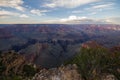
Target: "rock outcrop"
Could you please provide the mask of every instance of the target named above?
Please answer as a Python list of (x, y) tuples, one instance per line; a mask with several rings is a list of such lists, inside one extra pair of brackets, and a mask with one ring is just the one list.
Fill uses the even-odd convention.
[(21, 73), (23, 67), (25, 63), (25, 57), (24, 57), (21, 55), (14, 52), (7, 52), (0, 55), (0, 60), (1, 64), (5, 66), (5, 72), (4, 70), (3, 74), (8, 75), (12, 72), (14, 72), (16, 74)]
[(49, 70), (45, 69), (40, 70), (40, 72), (36, 74), (35, 75), (32, 79), (33, 80), (82, 80), (81, 76), (80, 75), (77, 71), (77, 66), (75, 65), (67, 65), (69, 66), (64, 67), (66, 66), (62, 66), (58, 68), (47, 69)]

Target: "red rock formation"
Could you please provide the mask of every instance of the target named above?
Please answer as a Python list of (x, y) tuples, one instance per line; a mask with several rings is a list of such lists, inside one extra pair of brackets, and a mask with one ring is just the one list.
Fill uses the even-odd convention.
[(94, 41), (89, 41), (87, 42), (82, 44), (82, 47), (85, 48), (97, 48), (101, 47), (101, 45)]
[(112, 48), (111, 47), (110, 51), (113, 52), (119, 51), (120, 53), (120, 46), (116, 46)]

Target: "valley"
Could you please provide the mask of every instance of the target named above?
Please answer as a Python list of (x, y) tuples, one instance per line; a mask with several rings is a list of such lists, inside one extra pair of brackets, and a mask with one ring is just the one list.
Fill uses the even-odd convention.
[(60, 24), (13, 24), (9, 25), (5, 25), (2, 27), (3, 25), (0, 25), (0, 51), (8, 51), (13, 50), (18, 53), (24, 55), (29, 62), (34, 63), (41, 66), (48, 68), (55, 67), (60, 65), (67, 59), (71, 57), (80, 51), (80, 46), (84, 43), (88, 41), (95, 41), (100, 44), (106, 47), (110, 47), (108, 48), (115, 46), (120, 45), (120, 25), (100, 24), (78, 24), (74, 25)]

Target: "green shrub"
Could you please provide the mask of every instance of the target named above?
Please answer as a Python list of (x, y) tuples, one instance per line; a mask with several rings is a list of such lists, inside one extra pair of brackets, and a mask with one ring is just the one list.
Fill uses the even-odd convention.
[(23, 70), (23, 71), (25, 74), (25, 76), (30, 77), (30, 76), (34, 76), (36, 72), (36, 70), (33, 66), (29, 65), (24, 65)]
[(2, 74), (6, 69), (6, 68), (0, 61), (0, 75), (2, 75)]
[(13, 76), (4, 76), (0, 77), (0, 80), (23, 80), (22, 77), (15, 75)]
[[(80, 53), (75, 56), (70, 60), (65, 62), (65, 64), (76, 64), (78, 66), (78, 70), (83, 78), (86, 80), (99, 80), (101, 76), (99, 75), (102, 73), (109, 73), (114, 74), (119, 80), (119, 73), (117, 71), (117, 67), (119, 67), (120, 65), (120, 55), (119, 53), (114, 55), (117, 55), (117, 57), (113, 57), (109, 51), (108, 53), (108, 50), (104, 48), (88, 48), (90, 49), (85, 48), (81, 48), (81, 49)], [(119, 58), (118, 56), (119, 54)]]

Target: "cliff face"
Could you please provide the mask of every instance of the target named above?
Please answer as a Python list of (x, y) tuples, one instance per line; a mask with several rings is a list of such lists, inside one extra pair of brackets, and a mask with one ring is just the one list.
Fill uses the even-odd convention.
[(25, 63), (25, 58), (21, 55), (17, 54), (13, 52), (9, 52), (1, 54), (0, 55), (0, 61), (1, 65), (5, 67), (5, 70), (3, 72), (4, 75), (9, 75), (11, 73), (17, 74), (21, 73), (23, 67)]
[(9, 30), (4, 29), (0, 28), (0, 39), (8, 39), (13, 37), (13, 35), (10, 31), (9, 33)]
[(97, 48), (101, 47), (101, 45), (94, 41), (88, 41), (86, 42), (81, 45), (83, 48), (88, 48), (86, 49), (93, 48)]
[[(111, 52), (108, 56), (106, 53), (104, 53), (104, 55), (100, 55), (101, 54), (104, 52), (100, 52), (104, 50), (100, 49), (94, 48), (92, 45), (92, 47), (94, 49), (83, 47), (85, 49), (83, 49), (84, 51), (79, 54), (83, 54), (82, 56), (80, 55), (68, 64), (66, 66), (62, 66), (54, 68), (49, 69), (45, 69), (39, 68), (38, 70), (37, 66), (32, 65), (27, 62), (26, 61), (24, 57), (24, 56), (21, 55), (12, 51), (13, 52), (5, 52), (4, 54), (0, 52), (0, 80), (29, 80), (27, 79), (36, 80), (118, 80), (120, 79), (119, 75), (120, 71), (120, 64), (119, 59), (120, 61), (119, 55), (120, 57), (119, 52), (115, 52), (118, 51), (119, 51), (119, 47), (112, 48), (111, 50), (114, 50), (114, 56)], [(91, 48), (90, 44), (94, 45), (95, 46), (97, 45), (98, 47), (97, 43), (93, 42), (89, 42), (84, 45), (88, 45)], [(14, 79), (14, 76), (19, 76), (20, 78), (18, 79)], [(10, 77), (9, 79), (2, 77)], [(80, 68), (82, 71), (84, 72), (80, 72)], [(105, 56), (104, 56), (105, 54), (107, 55)], [(105, 69), (102, 68), (105, 67), (107, 68), (103, 68)], [(101, 62), (102, 64), (99, 63)], [(74, 64), (69, 64), (72, 63)], [(82, 68), (80, 67), (83, 66)], [(99, 48), (101, 48), (100, 46)], [(105, 66), (109, 66), (107, 67)], [(92, 69), (92, 73), (91, 71)], [(79, 74), (78, 72), (79, 70)], [(113, 75), (112, 73), (113, 71)], [(86, 75), (86, 79), (85, 77)], [(100, 56), (97, 56), (98, 55)], [(109, 72), (110, 71), (112, 72)]]
[(38, 68), (37, 69), (36, 65), (31, 64), (33, 63), (28, 63), (25, 58), (25, 57), (13, 51), (11, 52), (12, 51), (8, 52), (5, 52), (1, 53), (0, 51), (0, 80), (21, 80), (25, 79), (25, 80), (32, 76), (36, 73)]
[(37, 65), (41, 65), (40, 66), (49, 68), (59, 66), (62, 62), (71, 57), (77, 53), (78, 53), (80, 45), (86, 42), (88, 42), (87, 44), (81, 45), (87, 48), (91, 47), (95, 48), (100, 46), (99, 45), (93, 42), (89, 42), (90, 41), (92, 40), (97, 42), (108, 47), (111, 47), (119, 44), (120, 40), (120, 37), (118, 37), (120, 33), (120, 26), (118, 25), (103, 25), (89, 24), (77, 25), (79, 24), (74, 25), (56, 24), (23, 24), (19, 25), (19, 24), (17, 25), (0, 25), (4, 27), (0, 27), (0, 51), (2, 51), (13, 50), (22, 54), (25, 56), (27, 61), (33, 62)]

